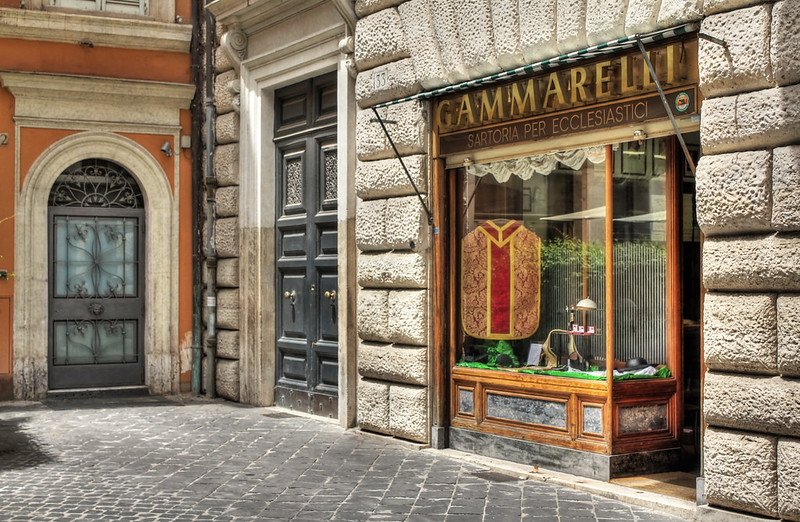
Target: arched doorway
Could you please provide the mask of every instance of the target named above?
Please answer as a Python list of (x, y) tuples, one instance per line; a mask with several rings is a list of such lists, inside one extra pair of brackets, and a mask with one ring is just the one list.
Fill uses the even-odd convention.
[(115, 162), (99, 159), (88, 159), (73, 163), (58, 176), (50, 192), (48, 204), (48, 304), (49, 308), (48, 371), (49, 389), (144, 385), (144, 325), (145, 321), (144, 262), (144, 197), (136, 180), (125, 168)]

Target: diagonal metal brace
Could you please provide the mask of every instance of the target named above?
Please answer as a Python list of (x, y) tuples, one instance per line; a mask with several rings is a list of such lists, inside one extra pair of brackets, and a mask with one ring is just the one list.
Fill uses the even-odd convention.
[(722, 47), (727, 49), (728, 45), (726, 41), (722, 39), (713, 36), (706, 33), (700, 32), (697, 34), (698, 38), (706, 40), (721, 46)]
[(419, 200), (425, 211), (428, 219), (428, 224), (432, 226), (434, 221), (433, 216), (408, 170), (384, 122), (374, 106), (372, 110), (375, 116), (375, 120), (379, 123), (404, 171), (408, 179), (416, 193), (419, 199)]
[(646, 51), (639, 35), (636, 35), (637, 44), (645, 62), (649, 69), (651, 78), (653, 79), (666, 112), (670, 120), (674, 131), (677, 137), (690, 168), (692, 175), (695, 176), (696, 167), (694, 161), (689, 152), (686, 144), (677, 122), (673, 114), (662, 87), (659, 81), (652, 63)]

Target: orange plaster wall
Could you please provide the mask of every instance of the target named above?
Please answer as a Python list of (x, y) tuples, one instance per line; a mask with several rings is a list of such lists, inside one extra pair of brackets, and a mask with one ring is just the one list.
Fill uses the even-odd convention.
[[(130, 133), (119, 133), (144, 147), (162, 167), (174, 192), (176, 184), (174, 172), (175, 157), (165, 157), (160, 149), (165, 141), (169, 142), (176, 154), (180, 154), (180, 182), (176, 196), (179, 206), (179, 335), (175, 342), (179, 345), (182, 368), (191, 368), (192, 292), (192, 221), (191, 217), (192, 161), (190, 149), (182, 150), (171, 135), (161, 135)], [(22, 128), (20, 132), (21, 153), (20, 158), (21, 186), (36, 159), (52, 144), (78, 131), (71, 130)], [(7, 172), (11, 175), (0, 177), (0, 213), (14, 208), (13, 142), (5, 147), (0, 147), (0, 172)], [(13, 219), (0, 225), (0, 253), (13, 264)], [(0, 89), (0, 124), (7, 122), (12, 130), (13, 98), (5, 89)], [(191, 111), (182, 110), (180, 115), (181, 135), (191, 135)], [(10, 346), (6, 351), (0, 338), (0, 375), (3, 371), (3, 357), (7, 356), (10, 365)], [(181, 382), (190, 383), (191, 371), (181, 372)], [(0, 282), (0, 299), (4, 294), (4, 286), (10, 287), (10, 283)], [(13, 289), (9, 288), (8, 295), (13, 295)], [(0, 261), (0, 268), (4, 267)]]
[[(192, 164), (191, 149), (180, 149), (179, 143), (175, 150), (180, 150), (181, 158), (179, 206), (180, 210), (179, 245), (179, 333), (181, 355), (181, 368), (191, 368), (192, 299), (193, 266), (192, 261)], [(181, 126), (185, 135), (191, 135), (191, 112), (184, 109), (181, 113)], [(184, 384), (191, 382), (191, 371), (181, 371), (180, 382)]]
[(90, 75), (94, 76), (185, 83), (191, 83), (191, 59), (188, 53), (127, 49), (104, 47), (84, 48), (76, 44), (0, 38), (0, 70), (9, 70), (31, 72)]
[[(15, 185), (14, 154), (15, 140), (13, 119), (14, 107), (14, 98), (6, 89), (0, 89), (0, 133), (8, 133), (8, 144), (0, 146), (0, 269), (8, 270), (9, 274), (14, 274), (14, 231)], [(0, 280), (0, 400), (12, 398), (11, 366), (12, 358), (12, 335), (13, 295), (14, 289), (13, 278), (6, 280)]]
[(175, 9), (176, 7), (176, 15), (181, 17), (184, 21), (184, 23), (188, 23), (191, 19), (191, 0), (176, 0)]
[(49, 146), (58, 141), (78, 132), (74, 130), (28, 128), (22, 127), (20, 131), (20, 182), (19, 189), (21, 190), (31, 168), (36, 160)]

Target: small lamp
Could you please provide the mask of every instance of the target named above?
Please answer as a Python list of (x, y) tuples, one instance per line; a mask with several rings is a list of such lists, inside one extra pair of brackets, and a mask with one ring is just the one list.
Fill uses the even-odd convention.
[(577, 303), (574, 308), (577, 311), (582, 312), (582, 320), (578, 331), (582, 333), (592, 334), (595, 333), (595, 325), (589, 325), (587, 318), (589, 312), (597, 311), (597, 304), (593, 300), (587, 297)]

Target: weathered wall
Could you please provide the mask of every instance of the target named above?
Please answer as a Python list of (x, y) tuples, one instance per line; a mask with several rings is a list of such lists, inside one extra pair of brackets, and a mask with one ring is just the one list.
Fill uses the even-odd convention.
[[(635, 1), (635, 9), (629, 9), (626, 0), (551, 0), (545, 1), (513, 0), (468, 2), (460, 0), (356, 0), (356, 11), (360, 18), (356, 30), (354, 59), (357, 69), (356, 98), (361, 110), (357, 125), (357, 240), (359, 255), (358, 331), (362, 342), (358, 351), (359, 389), (359, 425), (363, 428), (425, 442), (429, 441), (429, 342), (432, 326), (428, 275), (431, 261), (430, 234), (421, 205), (369, 107), (382, 102), (529, 63), (617, 37), (700, 19), (700, 9), (687, 9), (684, 1)], [(383, 118), (398, 122), (388, 127), (418, 187), (429, 192), (429, 104), (410, 103), (380, 110)]]
[(216, 109), (215, 131), (216, 139), (213, 164), (218, 186), (216, 190), (216, 222), (214, 234), (217, 257), (217, 358), (216, 391), (219, 396), (235, 401), (240, 401), (240, 353), (239, 332), (240, 310), (239, 281), (240, 233), (238, 220), (239, 210), (239, 75), (230, 58), (219, 45), (214, 52), (214, 101)]
[[(704, 96), (701, 135), (704, 154), (698, 169), (698, 214), (707, 239), (703, 256), (705, 284), (710, 291), (705, 306), (705, 351), (709, 374), (706, 389), (706, 420), (711, 426), (705, 439), (706, 494), (712, 505), (800, 520), (800, 487), (796, 478), (800, 463), (800, 427), (792, 420), (800, 398), (800, 296), (800, 218), (800, 145), (800, 1), (763, 2), (748, 0), (557, 0), (548, 1), (356, 0), (358, 22), (355, 46), (359, 113), (357, 135), (359, 163), (357, 223), (359, 258), (359, 334), (364, 341), (359, 351), (359, 425), (366, 429), (426, 441), (428, 433), (408, 430), (406, 406), (422, 423), (427, 380), (419, 369), (430, 350), (410, 347), (426, 345), (431, 323), (427, 277), (431, 261), (428, 232), (420, 209), (368, 107), (381, 102), (520, 65), (625, 35), (702, 20), (703, 31), (726, 41), (725, 46), (700, 40), (700, 76)], [(412, 103), (382, 110), (383, 116), (398, 123), (389, 127), (418, 182), (427, 188), (428, 106)]]
[(709, 292), (704, 305), (704, 342), (706, 366), (704, 417), (709, 426), (704, 443), (706, 496), (711, 504), (791, 520), (800, 520), (800, 485), (797, 480), (800, 463), (800, 366), (800, 287), (800, 207), (798, 203), (800, 192), (800, 69), (796, 66), (800, 40), (800, 2), (794, 0), (766, 3), (706, 0), (702, 31), (725, 41), (725, 46), (701, 39), (699, 57), (701, 88), (706, 98), (702, 110), (701, 139), (705, 156), (699, 162), (697, 176), (698, 219), (707, 238), (704, 249), (704, 282)]

